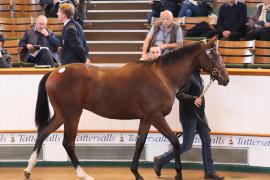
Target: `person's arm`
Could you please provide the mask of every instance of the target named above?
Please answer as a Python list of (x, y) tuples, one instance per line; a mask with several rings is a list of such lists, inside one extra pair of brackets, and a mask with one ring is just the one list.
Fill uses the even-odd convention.
[(217, 28), (220, 33), (224, 31), (223, 23), (224, 19), (223, 14), (224, 9), (223, 11), (224, 6), (225, 5), (221, 6), (221, 7), (218, 14), (217, 24)]
[(89, 58), (89, 49), (87, 45), (87, 43), (83, 35), (83, 44), (86, 58), (86, 60), (85, 64), (91, 64), (91, 60)]
[(150, 41), (153, 35), (154, 31), (154, 26), (152, 26), (144, 40), (143, 44), (142, 53), (142, 59), (143, 59), (147, 60), (148, 58), (148, 53), (147, 51), (150, 45)]
[(60, 45), (59, 39), (54, 35), (54, 33), (49, 31), (49, 33), (47, 37), (48, 40), (51, 45), (56, 48)]
[(248, 23), (248, 27), (253, 28), (255, 27), (255, 25), (258, 21), (259, 16), (260, 12), (259, 8), (257, 8), (254, 14), (249, 17), (248, 21), (247, 25)]
[(161, 44), (158, 46), (162, 49), (173, 49), (178, 48), (183, 46), (183, 36), (182, 29), (179, 27), (176, 32), (176, 43), (167, 43), (169, 44), (163, 43), (165, 44)]
[(83, 45), (85, 53), (85, 54), (88, 60), (89, 53), (89, 49), (87, 45), (87, 43), (83, 35)]
[(182, 89), (178, 90), (177, 94), (176, 92), (176, 97), (179, 101), (183, 101), (193, 104), (195, 100), (198, 97), (189, 94), (187, 93), (191, 87), (192, 81), (192, 79), (191, 76), (183, 88), (182, 86)]
[(188, 102), (193, 104), (195, 101), (195, 99), (198, 97), (191, 95), (187, 94), (183, 92), (178, 92), (176, 95), (176, 96), (179, 101), (183, 101)]
[(234, 25), (232, 29), (230, 30), (235, 31), (241, 31), (246, 22), (247, 14), (247, 8), (245, 4), (241, 3), (239, 7), (241, 9), (240, 11), (241, 13), (239, 14), (240, 18), (238, 23)]
[(169, 44), (164, 43), (164, 44), (157, 45), (162, 49), (174, 49), (180, 47), (180, 44), (178, 43), (167, 43)]
[(20, 40), (18, 46), (21, 47), (27, 48), (27, 44), (29, 43), (28, 40), (29, 42), (29, 37), (27, 31), (26, 31), (23, 38), (21, 39)]
[(74, 28), (69, 28), (67, 31), (65, 42), (66, 43), (68, 43), (71, 48), (76, 56), (80, 58), (79, 59), (84, 61), (86, 60), (85, 51), (83, 46), (80, 42), (79, 38), (78, 38), (76, 29)]

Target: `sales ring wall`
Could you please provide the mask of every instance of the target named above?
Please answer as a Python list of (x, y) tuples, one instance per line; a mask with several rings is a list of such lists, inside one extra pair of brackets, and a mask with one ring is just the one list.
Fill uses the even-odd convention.
[[(228, 69), (230, 74), (230, 82), (227, 87), (219, 86), (215, 83), (211, 86), (206, 95), (206, 113), (212, 132), (211, 136), (213, 149), (213, 156), (216, 163), (250, 167), (270, 168), (270, 118), (268, 102), (270, 101), (270, 70), (254, 70)], [(0, 132), (0, 159), (1, 163), (18, 162), (24, 162), (29, 159), (36, 136), (34, 120), (34, 114), (38, 83), (42, 76), (47, 70), (35, 70), (19, 68), (21, 69), (0, 70), (0, 87), (1, 91), (0, 96), (1, 101), (0, 105), (1, 113), (0, 123), (1, 127)], [(84, 111), (79, 125), (79, 132), (76, 141), (77, 147), (76, 149), (79, 159), (85, 161), (116, 162), (130, 161), (133, 155), (139, 120), (125, 121), (112, 120), (100, 117), (90, 112)], [(58, 131), (50, 135), (44, 143), (39, 160), (43, 162), (57, 161), (62, 162), (68, 161), (68, 157), (62, 145), (63, 134), (62, 127)], [(141, 161), (151, 162), (155, 155), (162, 153), (170, 148), (168, 141), (153, 128), (152, 128), (141, 156)], [(184, 162), (201, 162), (200, 143), (200, 139), (196, 135), (194, 143), (193, 149), (181, 157)], [(171, 113), (166, 118), (172, 128), (176, 131), (181, 131), (181, 127), (178, 121), (178, 102), (176, 99)], [(202, 75), (206, 85), (209, 81), (209, 75)]]

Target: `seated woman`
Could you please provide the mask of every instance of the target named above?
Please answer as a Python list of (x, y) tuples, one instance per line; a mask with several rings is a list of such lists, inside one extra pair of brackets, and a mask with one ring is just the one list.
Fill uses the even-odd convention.
[(1, 33), (0, 36), (0, 68), (7, 68), (12, 67), (11, 60), (11, 56), (8, 54), (7, 49), (6, 51), (3, 47), (4, 41), (4, 37)]
[(181, 8), (179, 12), (178, 17), (192, 17), (207, 16), (211, 14), (212, 13), (212, 9), (211, 6), (208, 5), (214, 1), (212, 0), (186, 0), (181, 4)]
[(250, 17), (248, 23), (248, 32), (244, 39), (247, 40), (254, 40), (252, 39), (259, 40), (270, 41), (270, 0), (263, 0), (263, 3), (258, 5), (256, 10), (254, 14), (251, 16)]

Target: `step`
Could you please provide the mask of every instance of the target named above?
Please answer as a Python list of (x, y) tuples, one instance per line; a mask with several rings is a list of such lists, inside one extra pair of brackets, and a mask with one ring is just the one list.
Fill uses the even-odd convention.
[(142, 41), (144, 40), (146, 36), (148, 31), (146, 30), (84, 30), (85, 39), (89, 41), (89, 40), (94, 41)]
[(127, 20), (85, 20), (85, 24), (90, 24), (84, 29), (88, 29), (91, 30), (91, 29), (96, 30), (108, 30), (112, 29), (117, 30), (124, 29), (131, 30), (135, 30), (146, 29), (146, 26), (143, 25), (148, 22), (146, 21), (148, 20), (138, 20), (131, 19)]
[(87, 12), (86, 19), (91, 20), (102, 20), (119, 19), (146, 19), (147, 17), (147, 13), (151, 12), (149, 11), (151, 10), (88, 10)]
[(88, 5), (86, 6), (88, 10), (121, 10), (130, 9), (134, 10), (141, 9), (151, 9), (150, 5), (148, 1), (89, 1), (91, 2), (86, 4)]
[(143, 45), (143, 41), (87, 41), (87, 44), (89, 48), (90, 52), (100, 52), (105, 51), (118, 52), (116, 51), (128, 52), (141, 51), (141, 49)]
[(91, 54), (90, 56), (91, 62), (96, 63), (109, 63), (107, 64), (114, 63), (130, 63), (128, 62), (139, 60), (141, 56), (141, 54)]

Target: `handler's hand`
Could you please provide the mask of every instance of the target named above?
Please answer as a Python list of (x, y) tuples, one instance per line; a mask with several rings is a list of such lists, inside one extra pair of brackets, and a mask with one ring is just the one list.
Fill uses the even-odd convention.
[(194, 103), (196, 107), (200, 107), (202, 103), (202, 99), (200, 98), (196, 98), (194, 102)]

